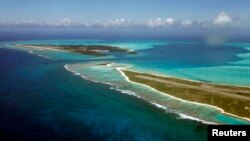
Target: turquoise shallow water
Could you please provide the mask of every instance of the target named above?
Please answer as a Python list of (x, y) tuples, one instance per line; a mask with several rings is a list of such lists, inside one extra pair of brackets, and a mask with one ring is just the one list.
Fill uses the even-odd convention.
[(16, 49), (20, 49), (28, 51), (29, 53), (33, 53), (42, 57), (49, 58), (55, 60), (77, 60), (96, 59), (110, 59), (114, 58), (113, 56), (101, 57), (95, 58), (91, 56), (86, 55), (82, 55), (75, 53), (61, 52), (59, 53), (55, 51), (45, 51), (30, 49), (26, 49), (18, 47), (14, 45), (24, 44), (53, 45), (83, 45), (104, 45), (115, 46), (129, 49), (133, 50), (137, 50), (151, 48), (155, 45), (169, 44), (168, 43), (167, 41), (147, 40), (31, 40), (29, 41), (20, 41), (5, 43), (4, 47)]
[(137, 50), (143, 49), (150, 48), (154, 45), (158, 45), (167, 44), (168, 42), (169, 41), (157, 40), (82, 40), (78, 39), (80, 40), (38, 40), (22, 41), (16, 42), (14, 43), (29, 44), (42, 44), (59, 45), (97, 45), (104, 45), (117, 46), (126, 48), (130, 49)]
[[(188, 120), (178, 120), (176, 115), (165, 113), (165, 111), (154, 106), (145, 101), (123, 93), (113, 89), (104, 84), (92, 82), (75, 75), (65, 69), (63, 62), (53, 61), (46, 65), (44, 63), (50, 60), (21, 51), (4, 49), (0, 49), (0, 60), (1, 58), (0, 75), (0, 115), (0, 141), (6, 141), (25, 140), (32, 141), (34, 140), (39, 141), (50, 140), (59, 141), (66, 140), (83, 141), (96, 140), (100, 141), (113, 140), (143, 141), (150, 140), (160, 141), (169, 140), (206, 140), (206, 126), (199, 122)], [(185, 132), (177, 132), (181, 130), (185, 130)], [(191, 138), (186, 139), (187, 135)]]
[(181, 101), (170, 96), (165, 95), (158, 92), (142, 85), (129, 82), (125, 79), (117, 69), (117, 68), (121, 67), (125, 68), (131, 66), (128, 64), (111, 64), (107, 66), (99, 65), (95, 65), (103, 62), (91, 62), (93, 63), (84, 64), (78, 63), (80, 64), (73, 64), (69, 65), (69, 64), (65, 65), (66, 69), (70, 71), (74, 74), (88, 80), (91, 80), (95, 82), (105, 84), (112, 89), (119, 91), (125, 94), (132, 95), (140, 99), (142, 99), (152, 104), (152, 105), (165, 110), (167, 113), (171, 113), (177, 115), (178, 119), (186, 119), (193, 120), (208, 124), (220, 123), (233, 124), (245, 124), (250, 122), (238, 119), (233, 117), (222, 114), (216, 109), (209, 107)]
[(167, 75), (199, 81), (204, 81), (206, 82), (223, 84), (245, 86), (250, 86), (249, 71), (249, 44), (244, 44), (240, 46), (237, 43), (228, 45), (227, 44), (216, 47), (212, 46), (208, 46), (202, 43), (197, 43), (197, 45), (181, 45), (175, 44), (165, 45), (154, 48), (142, 50), (142, 52), (150, 57), (134, 60), (130, 60), (120, 61), (123, 62), (128, 63), (133, 65), (133, 69), (143, 71), (143, 72), (154, 73), (162, 75)]
[[(85, 135), (79, 137), (79, 140), (84, 139), (92, 139), (117, 140), (118, 138), (126, 140), (185, 140), (187, 136), (191, 136), (190, 140), (205, 140), (206, 136), (206, 130), (205, 123), (246, 124), (250, 124), (249, 122), (244, 120), (222, 114), (218, 110), (181, 101), (159, 93), (151, 89), (141, 85), (127, 82), (116, 67), (129, 67), (133, 70), (164, 75), (168, 75), (183, 78), (214, 83), (220, 83), (232, 85), (250, 86), (249, 74), (249, 44), (232, 43), (223, 45), (216, 47), (211, 47), (195, 41), (189, 42), (183, 42), (158, 40), (42, 40), (36, 41), (28, 41), (4, 43), (3, 48), (12, 49), (7, 51), (13, 54), (16, 50), (15, 44), (54, 44), (58, 45), (65, 44), (93, 44), (110, 45), (129, 48), (133, 50), (137, 50), (140, 54), (132, 56), (121, 56), (95, 57), (66, 52), (46, 51), (31, 49), (22, 49), (15, 54), (20, 54), (19, 58), (12, 57), (16, 55), (3, 56), (7, 61), (2, 67), (3, 85), (1, 92), (8, 92), (10, 96), (2, 96), (1, 101), (9, 100), (21, 93), (27, 93), (23, 99), (20, 95), (13, 101), (18, 101), (14, 110), (22, 112), (13, 115), (9, 113), (12, 118), (22, 118), (26, 120), (34, 119), (36, 121), (30, 120), (31, 124), (37, 121), (39, 127), (45, 123), (45, 127), (38, 130), (44, 133), (47, 129), (61, 138), (60, 134), (65, 132), (65, 138), (75, 138), (80, 133)], [(28, 101), (25, 97), (31, 97), (38, 94), (36, 101), (40, 103), (35, 106), (36, 110), (30, 110), (29, 116), (25, 117), (34, 102)], [(13, 85), (15, 80), (16, 77), (19, 82), (24, 82), (16, 86)], [(98, 65), (100, 63), (112, 63), (108, 66)], [(185, 129), (186, 132), (182, 134), (177, 131)], [(41, 112), (35, 113), (39, 109), (41, 107)], [(3, 104), (5, 107), (12, 103)], [(29, 131), (35, 127), (25, 129)], [(8, 120), (7, 125), (13, 122)], [(20, 120), (20, 129), (23, 124)], [(20, 57), (22, 63), (19, 65)], [(15, 88), (15, 90), (10, 91), (8, 90)], [(7, 110), (1, 112), (10, 112)], [(87, 133), (81, 133), (82, 130)], [(27, 57), (29, 61), (26, 63)]]

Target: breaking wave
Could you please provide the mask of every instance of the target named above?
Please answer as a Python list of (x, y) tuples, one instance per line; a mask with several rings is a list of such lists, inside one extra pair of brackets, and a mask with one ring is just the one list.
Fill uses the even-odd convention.
[(177, 111), (170, 109), (167, 107), (160, 104), (154, 102), (150, 102), (150, 103), (158, 108), (165, 110), (165, 112), (169, 113), (173, 113), (179, 116), (177, 119), (186, 119), (200, 122), (206, 124), (216, 124), (216, 123), (204, 120), (194, 117), (181, 113), (178, 113)]
[(158, 108), (162, 109), (167, 113), (171, 113), (179, 116), (176, 118), (182, 120), (186, 119), (195, 121), (200, 122), (206, 124), (216, 124), (216, 123), (208, 121), (207, 121), (194, 117), (181, 113), (179, 113), (176, 111), (165, 106), (148, 100), (140, 96), (136, 93), (132, 91), (123, 89), (117, 86), (114, 86), (114, 84), (105, 82), (102, 82), (90, 79), (83, 75), (78, 72), (71, 69), (70, 68), (68, 64), (64, 65), (64, 68), (72, 73), (73, 73), (73, 75), (79, 76), (83, 78), (92, 82), (104, 84), (111, 85), (110, 89), (113, 90), (115, 90), (124, 94), (130, 95), (144, 100), (148, 102), (154, 106)]
[(28, 50), (28, 53), (35, 55), (36, 55), (43, 58), (50, 59), (50, 57), (40, 54), (37, 54), (32, 51), (33, 50)]

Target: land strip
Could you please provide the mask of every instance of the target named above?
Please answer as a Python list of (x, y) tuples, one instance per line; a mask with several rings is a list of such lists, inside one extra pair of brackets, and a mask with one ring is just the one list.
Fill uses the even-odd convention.
[(44, 51), (48, 50), (57, 51), (66, 51), (78, 53), (87, 55), (98, 56), (105, 56), (109, 55), (113, 53), (121, 53), (126, 55), (130, 55), (137, 54), (137, 52), (127, 49), (118, 47), (103, 45), (40, 45), (30, 44), (26, 44), (24, 45), (19, 45), (19, 46), (30, 49), (42, 50)]
[(226, 112), (234, 115), (250, 119), (250, 87), (240, 87), (236, 86), (220, 85), (201, 82), (190, 81), (177, 78), (157, 76), (152, 74), (142, 73), (126, 70), (122, 70), (127, 77), (132, 81), (143, 84), (147, 85), (157, 90), (162, 92), (188, 101), (202, 103), (215, 106), (222, 109)]

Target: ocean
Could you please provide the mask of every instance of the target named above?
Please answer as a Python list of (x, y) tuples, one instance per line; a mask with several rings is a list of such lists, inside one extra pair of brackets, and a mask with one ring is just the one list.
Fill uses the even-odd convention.
[[(127, 68), (138, 71), (182, 78), (213, 83), (244, 86), (250, 86), (249, 48), (250, 43), (234, 42), (229, 42), (219, 45), (209, 45), (196, 39), (187, 41), (139, 39), (141, 40), (103, 39), (93, 40), (80, 39), (76, 40), (34, 40), (24, 41), (2, 42), (0, 50), (0, 106), (0, 140), (106, 140), (134, 140), (138, 141), (151, 140), (155, 141), (174, 140), (207, 140), (207, 124), (250, 124), (248, 121), (224, 114), (217, 109), (180, 100), (160, 93), (143, 85), (128, 82), (124, 76), (119, 72), (119, 68)], [(45, 51), (20, 48), (15, 47), (16, 44), (28, 44), (26, 43), (62, 45), (70, 44), (99, 45), (110, 45), (123, 47), (140, 52), (136, 55), (127, 55), (115, 54), (111, 56), (96, 57), (67, 52)], [(97, 65), (101, 63), (107, 63), (107, 65)]]

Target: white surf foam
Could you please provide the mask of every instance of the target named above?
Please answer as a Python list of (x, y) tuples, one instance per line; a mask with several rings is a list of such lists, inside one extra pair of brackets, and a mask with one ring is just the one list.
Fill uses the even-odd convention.
[(142, 98), (134, 92), (129, 90), (122, 89), (118, 87), (111, 87), (109, 88), (120, 92), (121, 92), (121, 93), (130, 95), (134, 96), (138, 98)]
[(115, 63), (109, 63), (105, 66), (109, 67), (112, 67)]
[(31, 50), (27, 51), (31, 54), (33, 54), (35, 53)]
[(80, 72), (74, 71), (70, 69), (68, 64), (67, 64), (63, 66), (65, 67), (64, 68), (69, 71), (73, 73), (73, 75), (81, 76), (82, 77), (87, 78), (79, 73)]
[(160, 104), (154, 102), (150, 102), (150, 103), (158, 108), (165, 110), (169, 110), (168, 109), (167, 107)]
[(36, 55), (43, 58), (50, 59), (50, 57), (40, 54), (37, 54), (32, 51), (33, 50), (28, 50), (28, 53), (35, 55)]
[(82, 78), (92, 82), (104, 84), (109, 85), (114, 85), (114, 84), (107, 82), (102, 82), (95, 80), (89, 78), (85, 76), (78, 72), (71, 69), (70, 68), (68, 64), (67, 64), (63, 66), (65, 67), (64, 68), (68, 71), (72, 73), (74, 74), (72, 75), (80, 76)]
[(204, 120), (194, 117), (187, 115), (179, 113), (178, 115), (181, 116), (177, 119), (187, 119), (196, 121), (201, 122), (205, 124), (217, 124), (217, 123)]
[(154, 102), (150, 102), (150, 103), (158, 108), (165, 110), (165, 112), (169, 113), (173, 113), (179, 116), (177, 119), (186, 119), (196, 121), (201, 122), (205, 124), (216, 124), (216, 123), (204, 120), (191, 116), (185, 114), (179, 113), (177, 111), (167, 108), (167, 107), (160, 104)]
[(44, 55), (38, 54), (36, 55), (43, 58), (49, 59), (50, 57)]
[[(149, 101), (150, 103), (159, 108), (163, 109), (167, 112), (174, 113), (180, 116), (179, 119), (186, 119), (193, 120), (204, 123), (205, 124), (217, 124), (217, 123), (204, 120), (198, 118), (183, 114), (184, 113), (179, 113), (176, 111), (170, 109), (165, 106), (159, 104), (154, 102)], [(124, 73), (122, 70), (122, 69), (126, 69), (128, 68), (117, 67), (116, 69), (120, 72), (122, 76), (124, 76), (127, 81), (131, 83), (134, 83), (139, 84), (154, 90), (162, 94), (163, 93), (149, 86), (139, 83), (131, 81), (129, 79)], [(174, 97), (175, 98), (185, 102), (189, 102), (189, 101), (187, 101)], [(199, 104), (201, 103), (195, 103), (195, 104)], [(171, 95), (168, 96), (172, 97)], [(193, 102), (190, 102), (190, 103), (194, 103)], [(207, 106), (205, 103), (204, 105)], [(210, 106), (209, 104), (208, 106)], [(201, 104), (202, 105), (204, 104)]]
[[(178, 112), (167, 107), (163, 105), (150, 101), (149, 101), (135, 93), (135, 92), (128, 90), (123, 89), (119, 87), (118, 87), (113, 86), (109, 88), (120, 92), (122, 92), (120, 93), (131, 95), (149, 102), (151, 104), (157, 107), (158, 108), (163, 109), (166, 113), (170, 113), (175, 114), (179, 116), (178, 119), (186, 119), (195, 121), (200, 122), (206, 124), (216, 124), (216, 123), (204, 120), (194, 117), (181, 113), (178, 113)], [(75, 75), (81, 76), (83, 78), (90, 81), (97, 83), (107, 84), (109, 85), (113, 85), (115, 84), (105, 82), (101, 82), (94, 80), (92, 80), (84, 76), (78, 72), (71, 69), (70, 69), (68, 64), (67, 64), (63, 66), (66, 68), (65, 69), (71, 72)], [(121, 71), (121, 73), (124, 75), (126, 79), (128, 79), (125, 74), (123, 74), (124, 73), (119, 69), (123, 69), (120, 67), (115, 68), (120, 71)]]

